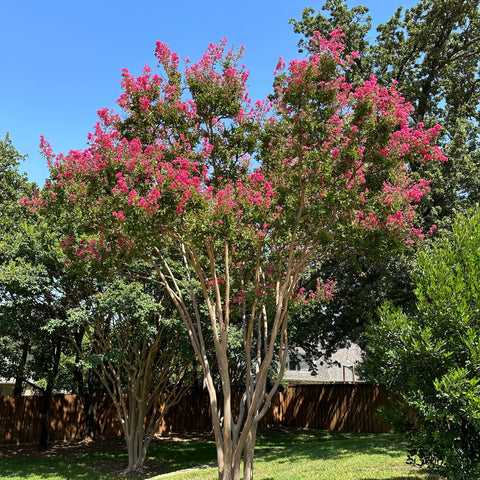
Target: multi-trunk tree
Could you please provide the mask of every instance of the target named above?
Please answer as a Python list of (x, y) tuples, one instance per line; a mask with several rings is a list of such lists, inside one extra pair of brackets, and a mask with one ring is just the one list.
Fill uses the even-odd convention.
[(172, 314), (171, 303), (154, 282), (144, 283), (118, 279), (110, 282), (99, 282), (98, 291), (83, 302), (82, 306), (69, 311), (69, 323), (83, 326), (88, 344), (80, 352), (82, 361), (95, 371), (112, 400), (116, 409), (123, 431), (128, 453), (128, 463), (125, 474), (142, 473), (148, 449), (161, 422), (171, 407), (180, 401), (184, 393), (191, 385), (192, 376), (195, 372), (192, 353), (185, 341), (186, 333), (177, 319), (168, 316)]
[[(355, 60), (356, 53), (345, 55), (341, 31), (335, 31), (328, 40), (317, 34), (311, 40), (312, 55), (303, 60), (293, 60), (287, 67), (280, 59), (272, 101), (251, 102), (246, 91), (247, 71), (237, 63), (241, 54), (225, 50), (225, 42), (210, 45), (199, 63), (188, 63), (184, 73), (180, 73), (178, 56), (158, 41), (155, 54), (166, 75), (154, 75), (147, 66), (139, 78), (124, 71), (119, 103), (127, 114), (125, 120), (104, 109), (86, 150), (55, 156), (45, 141), (42, 146), (50, 164), (51, 177), (42, 193), (23, 201), (27, 206), (58, 210), (65, 236), (62, 247), (69, 255), (93, 265), (112, 266), (139, 258), (150, 263), (182, 318), (203, 371), (210, 400), (220, 479), (240, 479), (243, 459), (243, 479), (253, 479), (253, 460), (257, 426), (282, 378), (288, 347), (289, 305), (293, 302), (327, 302), (334, 291), (334, 282), (319, 281), (309, 290), (300, 289), (299, 277), (337, 252), (373, 243), (388, 246), (412, 242), (421, 233), (412, 228), (414, 206), (428, 189), (428, 181), (411, 179), (406, 164), (445, 159), (437, 147), (432, 146), (439, 130), (409, 125), (410, 109), (395, 86), (380, 88), (373, 76), (356, 88), (346, 82), (344, 74)], [(233, 396), (229, 366), (230, 332), (241, 332), (246, 364), (243, 395)], [(267, 389), (267, 378), (273, 365), (279, 371), (272, 388)], [(220, 382), (215, 385), (211, 362), (219, 373)]]

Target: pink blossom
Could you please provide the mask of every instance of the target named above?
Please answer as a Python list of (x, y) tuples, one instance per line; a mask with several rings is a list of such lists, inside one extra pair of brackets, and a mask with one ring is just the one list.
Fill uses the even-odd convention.
[(147, 97), (143, 96), (138, 100), (140, 100), (140, 104), (142, 109), (148, 109), (151, 105), (150, 101)]
[(117, 220), (122, 222), (126, 220), (126, 218), (123, 212), (123, 211), (119, 210), (121, 211), (116, 211), (112, 212), (112, 216), (116, 218)]

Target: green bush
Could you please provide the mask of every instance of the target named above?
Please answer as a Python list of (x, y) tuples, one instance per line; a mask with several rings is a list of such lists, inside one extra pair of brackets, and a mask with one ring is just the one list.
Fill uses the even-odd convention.
[(452, 232), (446, 233), (419, 255), (414, 274), (417, 299), (415, 313), (408, 315), (391, 305), (385, 305), (380, 311), (380, 321), (368, 330), (367, 356), (364, 366), (364, 375), (375, 382), (386, 384), (392, 395), (391, 409), (382, 413), (397, 429), (406, 431), (409, 442), (409, 462), (427, 466), (444, 476), (456, 480), (470, 480), (480, 478), (480, 211), (478, 207), (467, 216), (459, 216), (455, 221)]

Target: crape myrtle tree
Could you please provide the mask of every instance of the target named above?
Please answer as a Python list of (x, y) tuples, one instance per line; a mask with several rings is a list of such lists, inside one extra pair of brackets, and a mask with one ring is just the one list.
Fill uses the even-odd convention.
[[(480, 56), (480, 13), (478, 0), (422, 0), (409, 9), (399, 8), (385, 24), (378, 26), (376, 34), (371, 31), (371, 18), (366, 7), (360, 5), (349, 8), (345, 0), (326, 0), (322, 10), (305, 9), (299, 19), (291, 21), (295, 32), (301, 35), (299, 48), (309, 51), (309, 40), (315, 30), (325, 35), (339, 26), (344, 30), (347, 51), (357, 50), (359, 54), (346, 79), (356, 86), (361, 85), (369, 72), (373, 72), (381, 86), (387, 86), (396, 80), (406, 100), (412, 104), (411, 119), (415, 122), (423, 122), (427, 129), (439, 123), (442, 127), (438, 140), (443, 152), (448, 158), (449, 162), (410, 162), (409, 167), (414, 178), (431, 178), (430, 191), (422, 199), (417, 208), (416, 226), (427, 232), (434, 226), (433, 237), (443, 228), (448, 228), (457, 213), (466, 211), (479, 200), (479, 176), (471, 173), (478, 171), (480, 160), (479, 154)], [(382, 256), (356, 255), (346, 250), (321, 268), (324, 277), (335, 276), (338, 282), (336, 298), (325, 308), (312, 308), (301, 312), (295, 322), (299, 333), (294, 340), (313, 352), (320, 341), (329, 354), (349, 339), (363, 344), (366, 325), (384, 300), (389, 299), (406, 308), (415, 303), (410, 273), (414, 249), (409, 249), (401, 254), (384, 252)]]
[(112, 400), (116, 409), (123, 431), (128, 453), (128, 463), (125, 473), (142, 473), (148, 448), (161, 422), (171, 407), (180, 401), (185, 391), (190, 387), (194, 371), (192, 354), (185, 341), (186, 332), (179, 323), (180, 319), (168, 318), (170, 301), (163, 301), (166, 293), (161, 291), (156, 283), (133, 281), (121, 278), (108, 282), (80, 306), (69, 311), (69, 322), (73, 325), (82, 324), (89, 344), (80, 351), (83, 362), (95, 371)]
[[(225, 51), (225, 41), (210, 45), (199, 63), (188, 63), (182, 75), (177, 55), (158, 41), (155, 54), (166, 75), (153, 75), (147, 66), (139, 78), (123, 71), (123, 93), (118, 102), (126, 112), (126, 120), (103, 109), (87, 149), (54, 156), (45, 140), (42, 145), (52, 173), (44, 191), (23, 202), (33, 208), (67, 210), (64, 247), (68, 254), (86, 261), (117, 263), (140, 258), (152, 264), (182, 318), (203, 371), (210, 400), (220, 479), (240, 479), (243, 459), (243, 479), (253, 479), (253, 458), (257, 427), (282, 379), (288, 347), (288, 308), (292, 302), (324, 302), (330, 298), (333, 283), (319, 281), (311, 291), (299, 289), (298, 278), (311, 267), (351, 244), (356, 246), (380, 237), (388, 244), (411, 242), (421, 233), (412, 228), (414, 205), (428, 189), (428, 181), (412, 181), (405, 165), (414, 161), (445, 160), (433, 143), (439, 128), (410, 127), (408, 121), (411, 109), (395, 86), (380, 88), (373, 76), (355, 89), (343, 77), (356, 56), (343, 54), (342, 31), (336, 30), (328, 40), (316, 34), (312, 39), (312, 53), (307, 59), (291, 61), (287, 67), (281, 59), (277, 68), (274, 101), (250, 102), (245, 85), (249, 74), (238, 63), (241, 52)], [(241, 331), (246, 364), (245, 391), (234, 403), (229, 370), (229, 335), (234, 326)], [(221, 383), (214, 384), (205, 334), (210, 334)], [(267, 375), (274, 361), (279, 371), (272, 388), (267, 392)], [(171, 268), (170, 259), (176, 255), (184, 261), (181, 273)]]
[(480, 211), (477, 206), (473, 211), (458, 216), (454, 222), (452, 232), (446, 231), (419, 254), (413, 274), (415, 287), (416, 307), (412, 313), (389, 304), (384, 305), (380, 312), (380, 322), (368, 330), (367, 358), (363, 368), (367, 378), (387, 386), (391, 394), (392, 409), (384, 412), (386, 418), (400, 431), (407, 431), (410, 462), (425, 465), (450, 479), (468, 480), (480, 477), (480, 320), (478, 307), (480, 302)]

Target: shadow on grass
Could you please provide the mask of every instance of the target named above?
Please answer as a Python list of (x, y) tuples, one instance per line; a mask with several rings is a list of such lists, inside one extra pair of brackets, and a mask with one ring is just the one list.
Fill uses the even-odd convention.
[(373, 435), (333, 432), (306, 431), (295, 434), (269, 434), (260, 436), (256, 450), (256, 455), (266, 461), (275, 461), (281, 463), (286, 463), (298, 458), (319, 460), (338, 459), (358, 455), (385, 455), (393, 457), (399, 457), (405, 454), (403, 439), (400, 435), (384, 434), (377, 434)]
[(83, 465), (80, 458), (36, 458), (18, 457), (16, 458), (10, 458), (0, 459), (0, 478), (5, 479), (15, 478), (22, 479), (44, 479), (54, 478), (57, 480), (63, 479), (68, 480), (109, 480), (117, 477), (91, 469), (87, 465)]
[(154, 460), (162, 469), (166, 473), (178, 470), (196, 467), (211, 464), (217, 461), (215, 441), (205, 440), (176, 441), (166, 440), (161, 440), (151, 445), (149, 450), (147, 461)]
[[(117, 446), (104, 451), (79, 455), (66, 456), (59, 454), (46, 457), (40, 457), (36, 454), (32, 455), (21, 455), (6, 457), (0, 457), (0, 478), (8, 480), (14, 478), (22, 479), (89, 480), (110, 480), (120, 478), (123, 471), (126, 467), (128, 460), (126, 448)], [(146, 478), (161, 474), (212, 463), (216, 460), (215, 442), (203, 440), (177, 441), (161, 439), (152, 443), (149, 449), (145, 465), (145, 475), (122, 477), (131, 480)]]
[[(303, 431), (296, 434), (284, 435), (272, 434), (260, 437), (256, 451), (256, 457), (259, 463), (275, 463), (279, 465), (293, 464), (302, 465), (303, 463), (333, 460), (336, 463), (348, 462), (356, 457), (370, 457), (378, 456), (379, 462), (383, 462), (389, 456), (398, 467), (392, 466), (393, 469), (402, 469), (401, 464), (407, 469), (406, 460), (406, 445), (403, 436), (390, 434), (362, 434), (335, 432)], [(392, 472), (393, 476), (388, 476), (388, 480), (441, 480), (438, 476), (428, 474), (425, 470), (410, 469), (408, 473)], [(356, 480), (375, 480), (379, 477), (373, 477), (371, 472), (359, 471)], [(262, 480), (270, 480), (270, 476), (260, 478)]]
[[(388, 480), (426, 480), (424, 476), (410, 475), (406, 476), (406, 475), (403, 476), (389, 477)], [(378, 478), (376, 477), (369, 478), (365, 477), (359, 477), (359, 479), (357, 480), (378, 480)]]
[[(401, 436), (388, 434), (371, 435), (312, 431), (297, 431), (293, 432), (260, 434), (258, 440), (256, 450), (256, 458), (261, 462), (274, 462), (281, 464), (292, 462), (315, 460), (341, 460), (358, 455), (384, 455), (400, 458), (405, 455), (404, 446)], [(32, 458), (26, 457), (0, 458), (0, 476), (5, 479), (15, 478), (28, 479), (85, 480), (109, 480), (119, 478), (120, 473), (127, 465), (127, 456), (125, 448), (116, 447), (106, 451), (71, 457), (56, 456), (49, 458)], [(146, 463), (146, 477), (214, 463), (216, 459), (215, 443), (211, 440), (198, 440), (176, 441), (169, 439), (161, 439), (151, 444)], [(396, 476), (388, 480), (425, 480), (425, 476), (413, 474), (406, 476)], [(275, 480), (269, 476), (262, 480)], [(374, 480), (366, 477), (358, 480)], [(130, 479), (143, 477), (129, 477)]]
[[(388, 480), (443, 480), (439, 477), (435, 475), (426, 476), (423, 474), (421, 475), (412, 474), (408, 475), (398, 476), (393, 477), (389, 477)], [(378, 480), (378, 478), (376, 477), (365, 477), (361, 476), (358, 480)]]

